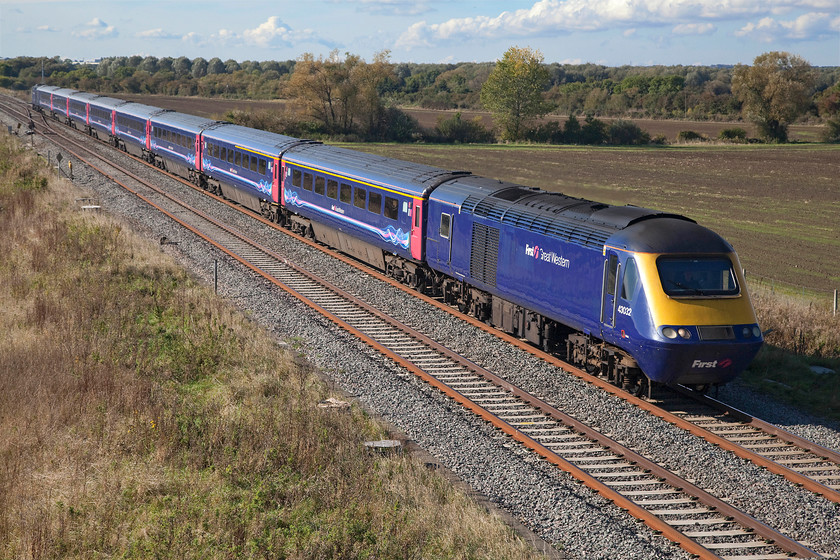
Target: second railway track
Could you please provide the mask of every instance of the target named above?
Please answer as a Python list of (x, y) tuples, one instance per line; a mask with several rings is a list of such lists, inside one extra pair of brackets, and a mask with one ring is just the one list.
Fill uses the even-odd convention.
[[(396, 350), (409, 348), (417, 344), (417, 334), (407, 341), (394, 341), (394, 326), (371, 327), (357, 324), (351, 327), (370, 345), (380, 344), (391, 353), (390, 357), (410, 368), (423, 372), (427, 381), (444, 390), (453, 390), (451, 397), (462, 400), (468, 407), (486, 412), (500, 408), (505, 418), (498, 420), (509, 435), (520, 441), (530, 440), (562, 459), (563, 451), (576, 458), (589, 458), (576, 464), (571, 459), (565, 470), (586, 470), (580, 465), (589, 465), (588, 470), (602, 474), (599, 484), (607, 489), (623, 488), (625, 494), (642, 498), (637, 500), (653, 507), (655, 514), (672, 521), (669, 527), (680, 527), (692, 542), (706, 542), (711, 550), (729, 552), (731, 556), (740, 556), (736, 551), (753, 550), (770, 559), (792, 553), (808, 555), (807, 548), (796, 549), (796, 543), (787, 543), (794, 548), (768, 548), (765, 538), (785, 543), (785, 537), (766, 537), (756, 540), (756, 527), (731, 526), (730, 516), (713, 510), (726, 508), (725, 504), (719, 503), (701, 508), (677, 505), (694, 503), (701, 489), (690, 490), (693, 485), (678, 478), (667, 488), (658, 488), (661, 476), (649, 477), (650, 464), (640, 465), (641, 458), (628, 449), (626, 455), (618, 456), (612, 446), (618, 444), (579, 440), (581, 427), (569, 425), (575, 420), (552, 417), (557, 411), (550, 405), (532, 397), (516, 393), (516, 389), (509, 385), (504, 395), (494, 388), (483, 386), (492, 375), (486, 371), (481, 379), (474, 377), (476, 367), (438, 363), (442, 351), (438, 349), (435, 356), (427, 355), (416, 363), (409, 357), (400, 355)], [(254, 264), (267, 258), (267, 252), (258, 257), (250, 255), (248, 259), (254, 269), (269, 269), (268, 276), (287, 274), (277, 271), (278, 264)], [(669, 496), (676, 494), (681, 497), (670, 499), (676, 510), (686, 510), (682, 517), (668, 509), (668, 498), (657, 499), (650, 496)], [(327, 303), (314, 302), (313, 306), (325, 308), (335, 305), (330, 295)], [(359, 322), (358, 310), (354, 309), (346, 322)], [(387, 340), (377, 341), (372, 333), (387, 333)], [(333, 309), (331, 319), (341, 321), (340, 315)], [(478, 391), (476, 399), (468, 399), (466, 395)], [(207, 236), (218, 240), (219, 233), (215, 232)], [(297, 292), (310, 290), (297, 287), (290, 290)], [(443, 372), (443, 377), (435, 377), (434, 371)], [(619, 498), (622, 507), (630, 506)], [(435, 363), (433, 368), (426, 363)], [(599, 468), (591, 468), (593, 463)]]

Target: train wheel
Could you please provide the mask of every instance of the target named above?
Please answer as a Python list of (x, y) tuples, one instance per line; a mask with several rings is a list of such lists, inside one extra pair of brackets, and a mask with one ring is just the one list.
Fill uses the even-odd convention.
[(633, 395), (633, 396), (640, 397), (644, 396), (648, 390), (648, 380), (645, 376), (637, 375), (623, 385), (623, 389)]

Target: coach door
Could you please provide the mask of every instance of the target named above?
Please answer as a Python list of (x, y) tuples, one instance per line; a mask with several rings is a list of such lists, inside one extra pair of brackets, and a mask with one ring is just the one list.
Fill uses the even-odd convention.
[(604, 262), (602, 292), (600, 317), (602, 326), (602, 334), (608, 331), (612, 331), (615, 326), (616, 300), (617, 289), (620, 267), (617, 254), (613, 251), (607, 250)]
[(422, 247), (423, 249), (423, 230), (422, 199), (413, 199), (412, 220), (412, 224), (410, 240), (411, 255), (413, 259), (419, 260), (423, 260)]

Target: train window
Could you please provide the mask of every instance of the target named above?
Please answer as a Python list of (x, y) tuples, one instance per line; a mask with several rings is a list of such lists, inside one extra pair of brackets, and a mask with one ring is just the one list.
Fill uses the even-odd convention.
[(315, 176), (315, 184), (314, 191), (316, 194), (325, 195), (325, 178), (322, 176)]
[(241, 152), (237, 151), (235, 151), (235, 160), (234, 164), (237, 166), (241, 166), (242, 161)]
[(327, 196), (336, 200), (338, 196), (338, 182), (334, 180), (327, 180)]
[(356, 187), (354, 191), (354, 206), (364, 209), (366, 206), (366, 190), (358, 187)]
[(638, 283), (638, 272), (635, 261), (632, 257), (627, 260), (625, 265), (624, 274), (622, 285), (621, 297), (626, 300), (630, 300), (634, 295), (636, 287)]
[(340, 194), (339, 201), (346, 203), (350, 203), (352, 196), (352, 190), (351, 186), (345, 183), (341, 183), (340, 188)]
[(227, 161), (228, 163), (233, 164), (234, 160), (234, 154), (235, 150), (232, 149), (228, 149), (227, 156)]
[(660, 257), (656, 263), (663, 289), (667, 295), (674, 297), (686, 297), (737, 296), (740, 292), (736, 277), (730, 260), (725, 257), (700, 257), (696, 258), (688, 257)]
[(257, 172), (258, 168), (258, 160), (260, 159), (255, 156), (251, 156), (250, 161), (250, 170), (254, 172)]
[(247, 170), (250, 168), (249, 155), (244, 153), (242, 155), (242, 167)]
[(225, 147), (221, 147), (221, 152), (220, 159), (224, 161), (227, 159), (227, 148)]
[(261, 158), (259, 160), (259, 174), (264, 175), (266, 174), (266, 160)]
[(449, 214), (442, 213), (439, 233), (441, 238), (449, 239), (450, 235), (451, 227), (451, 215)]
[(615, 296), (616, 286), (616, 277), (618, 266), (618, 259), (617, 255), (610, 255), (609, 260), (607, 282), (606, 286), (608, 295)]
[(380, 192), (371, 191), (369, 195), (368, 206), (369, 211), (377, 214), (381, 214), (382, 200), (382, 196)]
[(398, 216), (399, 206), (397, 199), (390, 197), (386, 196), (385, 199), (384, 213), (385, 217), (390, 219), (397, 220)]
[(304, 173), (303, 182), (303, 188), (310, 191), (312, 190), (313, 176), (309, 173)]
[(292, 185), (296, 187), (300, 187), (301, 185), (302, 173), (299, 169), (294, 169), (292, 172)]
[(220, 146), (218, 145), (214, 145), (213, 148), (213, 156), (217, 159), (219, 159), (220, 155)]

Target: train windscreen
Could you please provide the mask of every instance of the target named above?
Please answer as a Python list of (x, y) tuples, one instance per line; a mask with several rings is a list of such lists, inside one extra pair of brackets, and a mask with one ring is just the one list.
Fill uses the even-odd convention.
[(723, 257), (703, 258), (681, 257), (660, 257), (657, 261), (657, 266), (663, 288), (666, 294), (672, 297), (731, 297), (739, 295), (740, 290), (730, 259)]

